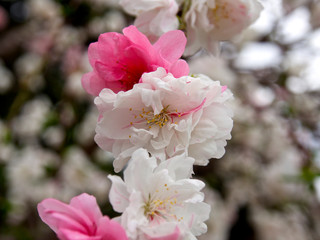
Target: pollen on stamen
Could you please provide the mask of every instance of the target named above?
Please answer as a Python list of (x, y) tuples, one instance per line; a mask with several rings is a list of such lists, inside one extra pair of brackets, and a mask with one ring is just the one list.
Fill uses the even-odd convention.
[(132, 108), (130, 108), (129, 111), (132, 111)]
[(131, 135), (129, 135), (129, 138), (131, 138)]

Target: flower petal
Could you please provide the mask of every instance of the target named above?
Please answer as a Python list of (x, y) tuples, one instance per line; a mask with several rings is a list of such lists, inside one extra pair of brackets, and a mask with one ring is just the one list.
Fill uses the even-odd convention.
[(102, 214), (98, 205), (95, 197), (94, 196), (84, 193), (80, 195), (71, 199), (70, 204), (70, 206), (82, 211), (83, 213), (87, 215), (92, 222), (97, 222), (102, 216)]
[(184, 60), (181, 59), (172, 64), (169, 70), (170, 73), (177, 78), (188, 75), (190, 70), (189, 71), (189, 66), (187, 62)]
[(181, 239), (181, 232), (179, 228), (177, 225), (171, 233), (168, 233), (170, 229), (170, 228), (174, 227), (174, 224), (170, 223), (168, 224), (162, 224), (159, 226), (158, 226), (144, 230), (146, 237), (147, 240), (177, 240)]
[(80, 209), (80, 211), (69, 205), (61, 202), (55, 199), (49, 199), (44, 200), (38, 204), (38, 211), (42, 221), (46, 223), (52, 229), (57, 233), (59, 228), (63, 226), (67, 226), (74, 230), (82, 232), (86, 231), (90, 231), (90, 227), (92, 226), (92, 223), (88, 216), (84, 214)]
[(174, 30), (166, 33), (161, 36), (157, 42), (153, 45), (156, 50), (159, 51), (161, 57), (165, 59), (167, 61), (171, 63), (178, 60), (182, 55), (184, 51), (185, 47), (187, 41), (185, 35), (182, 31), (178, 30)]
[(123, 29), (123, 34), (131, 41), (144, 49), (148, 53), (152, 55), (153, 55), (154, 51), (154, 50), (150, 42), (147, 37), (138, 30), (135, 26), (132, 25), (128, 27)]
[(185, 152), (184, 154), (180, 155), (167, 159), (167, 160), (160, 163), (156, 171), (160, 171), (164, 169), (168, 169), (169, 176), (176, 180), (184, 179), (186, 178), (190, 178), (192, 173), (193, 173), (193, 164), (195, 160), (195, 159), (188, 157), (187, 158)]
[(112, 181), (112, 185), (109, 194), (109, 200), (112, 205), (114, 210), (120, 213), (125, 211), (125, 210), (129, 204), (129, 194), (127, 190), (127, 188), (125, 184), (119, 176), (113, 176), (109, 175), (108, 178)]
[(99, 236), (91, 236), (87, 234), (86, 234), (76, 231), (68, 229), (63, 229), (65, 228), (61, 229), (60, 229), (58, 234), (57, 234), (60, 240), (101, 240), (101, 237)]
[(119, 223), (113, 220), (111, 220), (106, 216), (100, 219), (97, 231), (97, 235), (102, 236), (101, 240), (126, 240), (128, 239), (126, 235), (125, 231)]
[(134, 189), (134, 188), (142, 192), (146, 189), (146, 184), (147, 186), (150, 179), (151, 179), (153, 174), (153, 170), (157, 167), (157, 163), (155, 158), (153, 157), (149, 157), (149, 153), (144, 149), (141, 148), (137, 150), (132, 154), (131, 162), (127, 168), (124, 172), (124, 181), (126, 182), (129, 189)]
[(99, 95), (100, 91), (104, 88), (106, 87), (106, 83), (101, 79), (98, 76), (95, 72), (91, 72), (84, 74), (81, 80), (82, 85), (85, 90), (86, 91), (90, 94), (95, 96)]

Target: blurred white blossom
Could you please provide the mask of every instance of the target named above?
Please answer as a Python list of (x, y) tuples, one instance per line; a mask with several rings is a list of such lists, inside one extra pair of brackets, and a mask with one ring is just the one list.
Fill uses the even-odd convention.
[(46, 120), (50, 111), (51, 103), (46, 97), (39, 97), (26, 103), (23, 107), (20, 115), (13, 119), (12, 124), (13, 133), (18, 136), (19, 136), (21, 141), (26, 143), (39, 135)]
[(261, 4), (256, 0), (245, 0), (247, 1), (239, 0), (192, 0), (190, 9), (186, 14), (184, 20), (186, 23), (186, 27), (188, 40), (185, 54), (190, 55), (194, 53), (202, 47), (213, 53), (217, 53), (219, 50), (219, 41), (223, 41), (230, 40), (240, 33), (257, 19), (262, 9)]

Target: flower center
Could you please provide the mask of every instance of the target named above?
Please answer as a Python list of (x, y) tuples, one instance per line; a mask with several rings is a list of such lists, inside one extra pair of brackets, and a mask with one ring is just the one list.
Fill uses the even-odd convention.
[(138, 59), (136, 63), (128, 62), (122, 62), (118, 60), (116, 61), (117, 67), (121, 71), (124, 73), (122, 77), (119, 79), (118, 80), (126, 90), (128, 90), (132, 89), (135, 84), (139, 82), (139, 80), (144, 72), (148, 72), (148, 70), (145, 65), (140, 63), (141, 61)]
[(170, 118), (170, 116), (168, 110), (169, 105), (164, 108), (163, 108), (159, 114), (154, 115), (153, 112), (147, 112), (143, 111), (142, 114), (146, 120), (149, 127), (150, 129), (153, 125), (157, 125), (161, 128), (166, 125), (166, 124)]
[[(175, 207), (181, 207), (182, 203), (178, 201), (174, 195), (166, 198), (161, 198), (157, 197), (157, 193), (152, 196), (149, 194), (148, 200), (146, 202), (144, 206), (144, 214), (150, 221), (157, 220), (163, 220), (167, 221), (172, 220), (179, 221), (183, 220), (183, 217), (178, 218), (176, 214), (173, 213)], [(164, 185), (165, 191), (169, 191), (169, 189), (166, 184)], [(175, 191), (175, 195), (179, 192)], [(160, 191), (156, 190), (156, 193)]]
[[(149, 129), (153, 127), (151, 126), (157, 126), (161, 128), (166, 125), (166, 124), (170, 119), (171, 118), (172, 120), (172, 113), (171, 113), (168, 111), (169, 105), (165, 107), (164, 107), (159, 114), (154, 115), (154, 112), (151, 110), (147, 110), (146, 112), (145, 108), (142, 108), (141, 112), (137, 115), (138, 114), (134, 114), (134, 117), (136, 120), (132, 122), (130, 122), (130, 125), (138, 124), (143, 123), (145, 124), (146, 123)], [(132, 107), (128, 110), (133, 111)]]
[(228, 9), (228, 3), (221, 3), (218, 1), (217, 0), (215, 8), (212, 9), (213, 19), (212, 19), (215, 24), (216, 24), (215, 27), (220, 27), (218, 23), (220, 20), (224, 19), (228, 19), (230, 17)]
[[(200, 105), (196, 107), (184, 112), (178, 112), (177, 108), (173, 111), (169, 111), (169, 105), (168, 105), (161, 110), (160, 113), (155, 115), (152, 109), (148, 110), (146, 110), (143, 107), (141, 111), (137, 110), (132, 109), (134, 108), (129, 108), (129, 112), (133, 112), (134, 120), (130, 122), (130, 124), (123, 127), (124, 128), (128, 128), (134, 125), (137, 126), (141, 124), (147, 124), (148, 128), (151, 129), (153, 125), (154, 126), (158, 126), (160, 128), (164, 127), (171, 119), (171, 123), (178, 124), (178, 121), (173, 121), (176, 119), (181, 117), (195, 112), (201, 109), (206, 101), (206, 98), (204, 98)], [(129, 135), (129, 138), (131, 138), (131, 135)]]
[(225, 29), (234, 24), (237, 24), (240, 19), (247, 16), (247, 9), (246, 5), (242, 3), (230, 2), (223, 1), (219, 0), (217, 0), (214, 8), (212, 8), (208, 15), (210, 21), (214, 26), (215, 28), (220, 29)]

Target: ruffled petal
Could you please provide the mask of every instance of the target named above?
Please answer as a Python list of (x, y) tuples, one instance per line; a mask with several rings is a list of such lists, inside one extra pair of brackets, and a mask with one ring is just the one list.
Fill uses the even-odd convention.
[(152, 54), (154, 51), (153, 47), (147, 37), (138, 30), (135, 26), (132, 25), (128, 27), (123, 29), (123, 34), (132, 42), (136, 44), (146, 51), (147, 52)]
[(149, 157), (149, 153), (144, 149), (141, 148), (137, 150), (132, 154), (132, 162), (125, 171), (124, 174), (124, 181), (126, 182), (129, 189), (133, 189), (134, 188), (142, 192), (143, 192), (152, 177), (153, 173), (153, 169), (157, 167), (156, 159), (153, 157)]
[(83, 88), (90, 94), (94, 96), (98, 96), (101, 90), (106, 87), (106, 82), (105, 82), (94, 72), (90, 72), (83, 75), (81, 81)]

